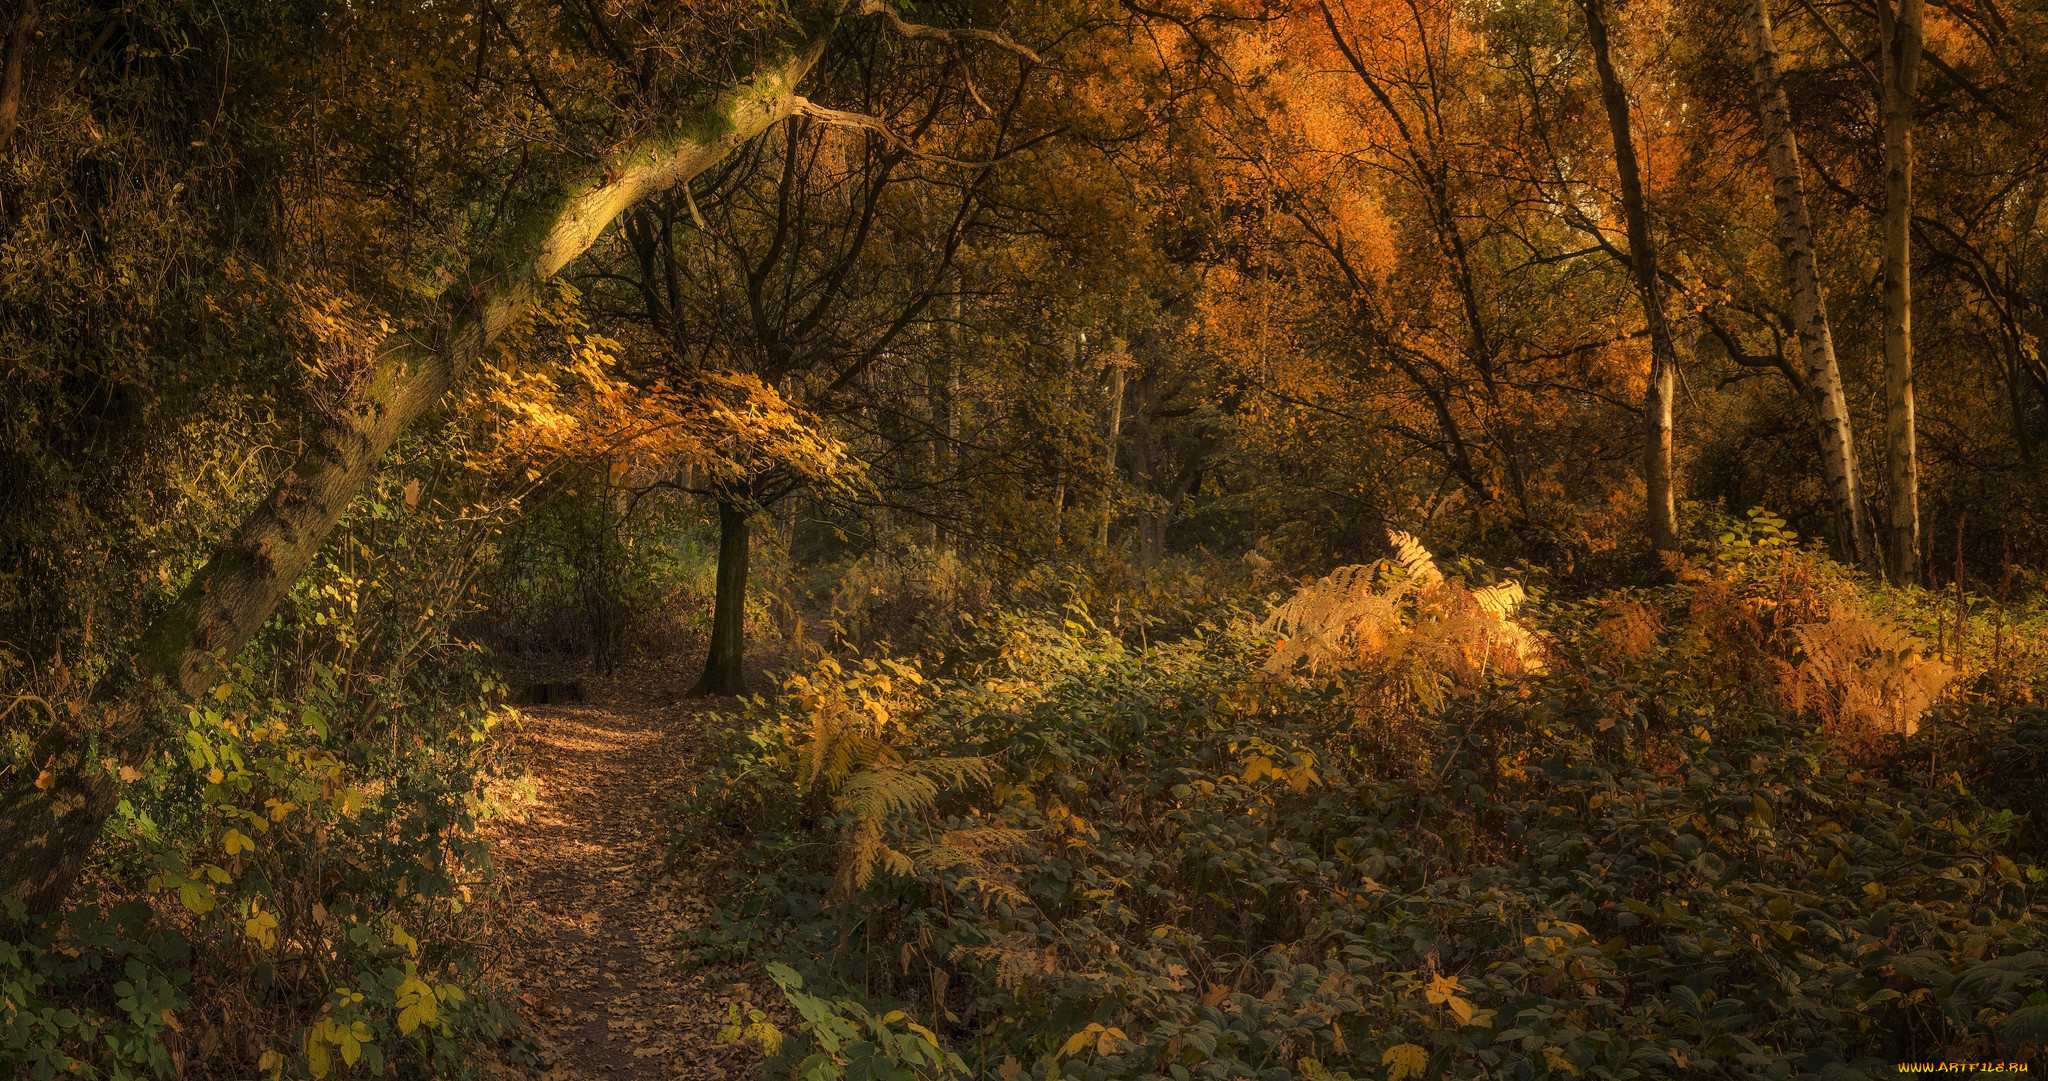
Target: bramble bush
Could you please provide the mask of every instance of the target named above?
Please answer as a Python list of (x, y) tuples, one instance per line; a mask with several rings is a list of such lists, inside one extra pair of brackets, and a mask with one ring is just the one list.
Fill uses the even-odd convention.
[(492, 887), (478, 823), (491, 812), (484, 786), (511, 770), (496, 732), (502, 690), (477, 649), (450, 634), (481, 560), (488, 520), (422, 506), (421, 482), (396, 474), (351, 513), (339, 538), (208, 697), (157, 718), (172, 748), (123, 775), (124, 795), (98, 851), (84, 902), (62, 919), (26, 926), (0, 947), (0, 1071), (27, 1077), (464, 1077), (480, 1072), (483, 1048), (507, 1041), (512, 1017), (491, 992), (472, 942)]
[[(1437, 699), (1390, 701), (1385, 668), (1358, 661), (1271, 673), (1272, 639), (1228, 612), (1177, 639), (1133, 646), (1082, 609), (996, 611), (906, 657), (824, 661), (791, 679), (791, 693), (732, 717), (724, 763), (676, 813), (712, 829), (689, 858), (725, 858), (727, 910), (683, 942), (688, 964), (760, 959), (799, 975), (810, 999), (919, 1021), (960, 1063), (827, 1044), (808, 1008), (794, 1033), (730, 1033), (775, 1044), (770, 1076), (1077, 1078), (1858, 1077), (1896, 1060), (2019, 1058), (2048, 1039), (2048, 968), (2029, 780), (2011, 773), (2042, 746), (2041, 670), (2006, 658), (1996, 674), (1913, 634), (1945, 618), (1939, 598), (1876, 595), (1758, 514), (1662, 586), (1563, 601), (1531, 583), (1521, 625), (1542, 641), (1542, 662), (1423, 684)], [(1796, 683), (1831, 624), (1883, 620), (1899, 671), (1942, 662), (1963, 672), (1904, 729), (1873, 730)], [(1966, 634), (2037, 617), (1978, 609)], [(1888, 702), (1884, 671), (1857, 701)], [(1421, 717), (1390, 740), (1391, 713)]]

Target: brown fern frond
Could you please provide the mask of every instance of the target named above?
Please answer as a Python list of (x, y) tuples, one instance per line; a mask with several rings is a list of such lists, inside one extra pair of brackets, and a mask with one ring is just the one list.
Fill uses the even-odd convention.
[(1949, 665), (1925, 655), (1926, 644), (1890, 620), (1845, 606), (1836, 609), (1825, 621), (1794, 626), (1791, 633), (1799, 646), (1799, 661), (1783, 670), (1780, 689), (1786, 705), (1796, 711), (1812, 711), (1820, 717), (1824, 727), (1865, 748), (1875, 740), (1889, 735), (1912, 736), (1919, 731), (1921, 717), (1957, 673)]
[(1648, 656), (1656, 646), (1658, 635), (1663, 631), (1663, 620), (1655, 610), (1645, 605), (1631, 602), (1616, 602), (1608, 606), (1607, 615), (1595, 628), (1601, 643), (1610, 653), (1625, 661), (1636, 661)]
[(1396, 555), (1380, 564), (1347, 566), (1302, 589), (1275, 609), (1259, 628), (1282, 636), (1264, 667), (1272, 674), (1287, 674), (1303, 668), (1315, 675), (1326, 669), (1365, 675), (1360, 708), (1394, 707), (1405, 701), (1434, 713), (1454, 686), (1476, 687), (1498, 674), (1511, 676), (1542, 669), (1541, 652), (1533, 634), (1510, 617), (1527, 596), (1519, 582), (1508, 581), (1470, 591), (1445, 579), (1428, 550), (1407, 533), (1388, 533)]

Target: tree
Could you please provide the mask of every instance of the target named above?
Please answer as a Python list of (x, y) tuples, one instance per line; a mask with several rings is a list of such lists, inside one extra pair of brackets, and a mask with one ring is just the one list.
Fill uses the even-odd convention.
[[(747, 373), (868, 448), (930, 437), (931, 418), (921, 418), (916, 433), (874, 423), (880, 415), (901, 420), (904, 410), (871, 394), (878, 368), (900, 363), (904, 339), (929, 319), (953, 285), (953, 260), (993, 165), (930, 154), (919, 147), (941, 135), (998, 159), (1037, 57), (1027, 49), (1007, 44), (1026, 64), (994, 116), (981, 117), (981, 92), (955, 74), (950, 52), (924, 63), (930, 51), (885, 37), (818, 75), (819, 96), (845, 92), (853, 110), (810, 104), (802, 117), (734, 161), (711, 185), (702, 203), (688, 189), (637, 211), (593, 281), (613, 317), (631, 322), (645, 341), (627, 368), (634, 379), (682, 381), (706, 372)], [(744, 615), (752, 518), (814, 483), (815, 478), (774, 457), (762, 457), (753, 469), (707, 477), (694, 489), (717, 504), (720, 538), (712, 630), (704, 672), (691, 694), (744, 694)]]
[(1923, 32), (1923, 0), (1875, 0), (1879, 27), (1879, 88), (1884, 168), (1883, 257), (1884, 342), (1888, 500), (1887, 570), (1896, 585), (1918, 584), (1920, 563), (1919, 477), (1913, 374), (1912, 287), (1913, 134)]
[(1630, 119), (1628, 97), (1612, 62), (1604, 0), (1581, 0), (1589, 44), (1599, 78), (1602, 103), (1609, 123), (1629, 245), (1629, 262), (1651, 341), (1651, 368), (1643, 401), (1645, 441), (1643, 470), (1647, 491), (1647, 532), (1657, 551), (1677, 551), (1678, 531), (1673, 470), (1674, 439), (1672, 413), (1677, 361), (1675, 338), (1666, 307), (1655, 244)]
[(29, 46), (40, 20), (37, 0), (10, 0), (0, 11), (0, 150), (4, 150), (17, 127), (24, 74), (27, 64)]
[(1751, 79), (1773, 192), (1776, 227), (1774, 235), (1793, 302), (1797, 337), (1805, 366), (1814, 422), (1820, 441), (1825, 478), (1833, 504), (1836, 534), (1849, 558), (1868, 568), (1878, 566), (1854, 445), (1854, 439), (1824, 293), (1815, 264), (1813, 233), (1799, 153), (1770, 15), (1765, 0), (1747, 0), (1745, 19), (1751, 54)]

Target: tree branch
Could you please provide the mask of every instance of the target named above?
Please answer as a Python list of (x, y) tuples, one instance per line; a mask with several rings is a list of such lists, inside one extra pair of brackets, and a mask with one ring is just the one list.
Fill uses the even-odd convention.
[(973, 42), (985, 43), (1015, 54), (1035, 64), (1043, 64), (1044, 60), (1039, 54), (1015, 41), (1002, 31), (990, 31), (971, 28), (945, 29), (906, 22), (896, 10), (884, 0), (865, 0), (855, 12), (862, 16), (879, 16), (898, 34), (909, 39), (938, 41), (957, 46)]

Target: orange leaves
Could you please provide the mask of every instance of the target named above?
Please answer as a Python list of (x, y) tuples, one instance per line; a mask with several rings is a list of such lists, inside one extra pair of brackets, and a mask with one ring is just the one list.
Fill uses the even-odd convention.
[(1430, 1004), (1445, 1006), (1462, 1026), (1474, 1023), (1475, 1011), (1472, 1003), (1461, 995), (1464, 989), (1457, 977), (1435, 974), (1430, 977), (1425, 990), (1425, 997)]

